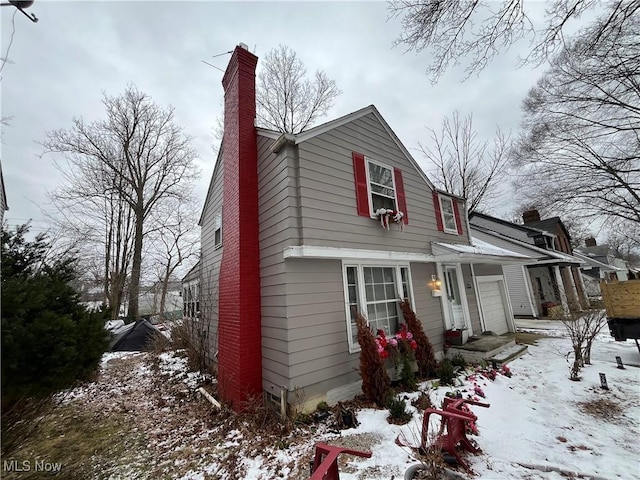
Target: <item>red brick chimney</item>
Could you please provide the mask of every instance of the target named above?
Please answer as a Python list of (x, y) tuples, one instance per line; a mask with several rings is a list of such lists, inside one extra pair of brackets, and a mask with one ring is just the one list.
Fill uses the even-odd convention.
[(597, 244), (596, 239), (592, 237), (585, 239), (585, 246), (588, 247), (596, 246)]
[(223, 223), (224, 241), (219, 280), (218, 383), (220, 396), (237, 411), (242, 410), (248, 397), (262, 394), (261, 310), (258, 221), (257, 138), (254, 121), (256, 112), (255, 79), (257, 57), (248, 51), (246, 45), (241, 44), (235, 48), (222, 80), (225, 96), (223, 150)]
[(526, 224), (535, 222), (539, 222), (541, 220), (540, 215), (537, 209), (530, 209), (532, 210), (525, 211), (522, 216), (524, 224)]

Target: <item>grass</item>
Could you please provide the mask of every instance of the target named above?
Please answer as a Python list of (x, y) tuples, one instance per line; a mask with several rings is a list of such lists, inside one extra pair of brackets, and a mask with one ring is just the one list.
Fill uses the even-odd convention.
[[(55, 407), (44, 416), (37, 430), (18, 448), (9, 456), (2, 458), (2, 466), (6, 467), (5, 463), (15, 459), (23, 471), (9, 471), (3, 467), (2, 478), (25, 480), (51, 478), (53, 473), (35, 470), (35, 460), (61, 464), (61, 469), (57, 477), (66, 479), (107, 478), (112, 475), (134, 478), (142, 478), (147, 470), (144, 460), (140, 456), (140, 452), (144, 450), (143, 436), (135, 432), (123, 416), (114, 415), (104, 416), (97, 412), (88, 412), (69, 405)], [(24, 465), (29, 465), (29, 471), (24, 471)]]

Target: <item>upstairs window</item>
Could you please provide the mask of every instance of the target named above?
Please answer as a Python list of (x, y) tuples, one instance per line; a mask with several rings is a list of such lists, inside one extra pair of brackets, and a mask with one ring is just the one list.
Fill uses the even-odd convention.
[(405, 225), (409, 223), (402, 171), (396, 167), (391, 167), (373, 160), (357, 152), (352, 153), (353, 162), (357, 211), (358, 215), (369, 217), (374, 217), (377, 210), (381, 208), (403, 212), (402, 221)]
[(448, 233), (453, 233), (457, 234), (458, 230), (454, 208), (454, 204), (452, 198), (440, 195), (439, 197), (441, 206), (441, 212), (444, 231)]
[(440, 194), (434, 191), (433, 196), (437, 227), (439, 231), (451, 234), (462, 235), (463, 231), (459, 211), (458, 200), (449, 196)]
[(393, 177), (393, 172), (391, 168), (374, 162), (368, 161), (368, 167), (369, 189), (373, 214), (380, 208), (396, 210), (396, 192)]
[(214, 246), (216, 249), (222, 247), (222, 216), (221, 212), (216, 213), (214, 217)]

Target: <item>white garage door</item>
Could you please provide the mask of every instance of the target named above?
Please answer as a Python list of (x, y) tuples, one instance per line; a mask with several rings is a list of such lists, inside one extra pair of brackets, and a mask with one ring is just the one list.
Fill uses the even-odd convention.
[(486, 329), (494, 332), (499, 335), (509, 332), (501, 290), (500, 282), (496, 281), (487, 281), (485, 282), (478, 282), (478, 291), (482, 310), (486, 325)]

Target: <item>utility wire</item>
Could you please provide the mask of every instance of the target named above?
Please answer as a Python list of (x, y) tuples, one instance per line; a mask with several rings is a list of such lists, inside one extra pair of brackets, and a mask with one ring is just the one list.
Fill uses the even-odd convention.
[(2, 64), (0, 67), (0, 73), (1, 73), (8, 59), (9, 53), (10, 50), (13, 42), (15, 31), (15, 17), (17, 13), (18, 10), (16, 8), (12, 17), (12, 31), (9, 44), (5, 55), (2, 59)]

